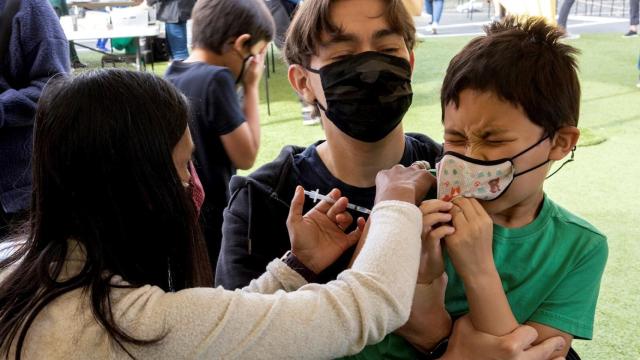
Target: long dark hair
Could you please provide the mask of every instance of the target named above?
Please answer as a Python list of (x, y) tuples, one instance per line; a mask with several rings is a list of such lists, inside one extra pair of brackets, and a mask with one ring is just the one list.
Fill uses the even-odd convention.
[[(183, 186), (172, 159), (172, 151), (186, 130), (189, 112), (185, 98), (169, 83), (153, 75), (121, 70), (86, 72), (74, 78), (59, 75), (48, 84), (39, 102), (35, 120), (33, 159), (33, 191), (28, 233), (24, 235), (25, 241), (10, 257), (0, 263), (0, 271), (12, 268), (0, 287), (0, 347), (8, 358), (11, 345), (16, 340), (16, 359), (20, 358), (21, 350), (29, 328), (38, 313), (56, 297), (79, 287), (89, 292), (94, 316), (116, 342), (128, 353), (123, 343), (146, 344), (159, 339), (135, 339), (118, 326), (113, 319), (109, 297), (111, 276), (119, 275), (133, 287), (150, 284), (169, 291), (198, 286), (212, 286), (212, 278), (206, 247), (199, 232), (195, 207)], [(86, 254), (86, 262), (80, 273), (63, 281), (58, 279), (66, 257), (69, 239), (79, 241)]]

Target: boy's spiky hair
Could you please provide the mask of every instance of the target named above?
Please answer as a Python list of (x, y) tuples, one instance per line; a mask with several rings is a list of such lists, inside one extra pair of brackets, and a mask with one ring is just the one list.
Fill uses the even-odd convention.
[(581, 91), (577, 71), (577, 49), (559, 41), (562, 33), (543, 18), (537, 17), (508, 17), (503, 21), (485, 26), (486, 35), (474, 39), (451, 60), (443, 83), (441, 94), (441, 101), (443, 120), (445, 107), (452, 102), (459, 107), (459, 94), (466, 89), (491, 92), (503, 99), (522, 108), (532, 122), (544, 128), (547, 135), (553, 135), (561, 126), (577, 126), (578, 123)]

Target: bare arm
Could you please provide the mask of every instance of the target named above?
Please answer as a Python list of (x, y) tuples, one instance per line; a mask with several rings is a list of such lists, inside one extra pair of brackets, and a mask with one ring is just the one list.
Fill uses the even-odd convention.
[(537, 345), (542, 343), (546, 340), (550, 338), (559, 336), (563, 338), (566, 344), (563, 347), (556, 350), (550, 355), (549, 355), (548, 359), (553, 359), (557, 357), (562, 357), (566, 356), (572, 344), (573, 336), (559, 330), (539, 323), (533, 322), (527, 322), (526, 325), (533, 327), (538, 333), (538, 337), (533, 343), (533, 345)]
[(493, 259), (492, 245), (493, 237), (493, 222), (477, 200), (469, 198), (458, 198), (453, 201), (455, 205), (451, 211), (454, 233), (445, 237), (446, 244), (454, 266), (464, 282), (465, 290), (469, 305), (471, 320), (477, 330), (496, 336), (503, 336), (515, 330), (519, 325), (512, 312), (505, 293)]
[(246, 74), (243, 78), (244, 98), (244, 108), (243, 110), (246, 122), (241, 125), (229, 134), (221, 136), (221, 140), (227, 154), (235, 167), (241, 169), (250, 169), (254, 164), (260, 145), (260, 136), (261, 132), (260, 128), (259, 109), (259, 92), (258, 88), (260, 79), (264, 68), (264, 58), (265, 54), (261, 53), (250, 59), (247, 64)]
[[(481, 332), (474, 328), (468, 315), (457, 320), (454, 325), (453, 333), (450, 338), (447, 350), (441, 360), (482, 360), (486, 359), (497, 360), (546, 360), (554, 357), (550, 354), (556, 354), (558, 350), (566, 346), (564, 339), (560, 337), (552, 337), (536, 345), (532, 346), (538, 337), (536, 329), (530, 326), (522, 325), (507, 335), (498, 337)], [(559, 356), (556, 360), (562, 360)]]

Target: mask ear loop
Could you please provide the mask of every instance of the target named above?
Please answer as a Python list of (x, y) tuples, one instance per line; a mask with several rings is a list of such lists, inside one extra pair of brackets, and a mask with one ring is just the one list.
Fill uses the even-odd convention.
[[(314, 105), (316, 105), (322, 112), (326, 113), (327, 111), (327, 110), (316, 98), (314, 101)], [(305, 69), (311, 72), (312, 73), (320, 75), (320, 70), (318, 69), (314, 69), (309, 66), (310, 67), (305, 66), (301, 66)]]
[(545, 180), (548, 179), (554, 175), (558, 172), (566, 165), (569, 163), (574, 161), (576, 147), (575, 145), (572, 149), (570, 159), (566, 160), (561, 166), (552, 173), (545, 178)]

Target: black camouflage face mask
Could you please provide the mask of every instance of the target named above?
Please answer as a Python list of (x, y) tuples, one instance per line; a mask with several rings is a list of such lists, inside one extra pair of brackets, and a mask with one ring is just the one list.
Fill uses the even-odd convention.
[(326, 101), (327, 107), (317, 102), (318, 107), (324, 112), (329, 120), (335, 124), (337, 128), (349, 136), (358, 140), (366, 142), (377, 142), (385, 137), (398, 126), (412, 102), (411, 75), (411, 66), (409, 62), (402, 58), (378, 52), (364, 52), (327, 65), (318, 70), (309, 68), (308, 70), (320, 75)]

